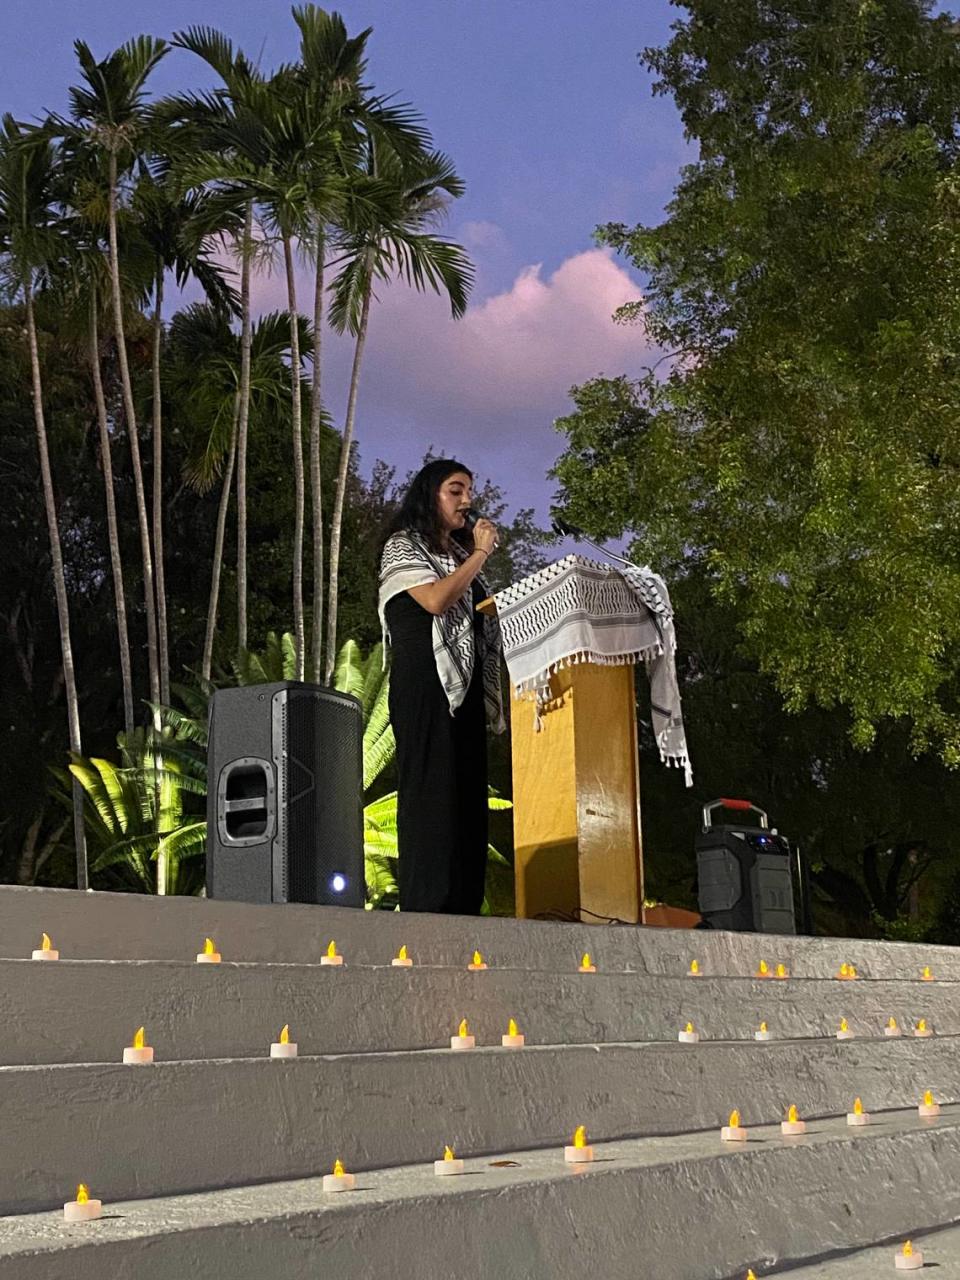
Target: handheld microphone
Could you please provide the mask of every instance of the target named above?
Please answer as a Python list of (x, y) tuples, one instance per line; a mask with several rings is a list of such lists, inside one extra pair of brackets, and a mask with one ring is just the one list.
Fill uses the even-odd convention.
[(471, 531), (482, 517), (482, 513), (473, 507), (469, 507), (464, 513), (464, 527)]

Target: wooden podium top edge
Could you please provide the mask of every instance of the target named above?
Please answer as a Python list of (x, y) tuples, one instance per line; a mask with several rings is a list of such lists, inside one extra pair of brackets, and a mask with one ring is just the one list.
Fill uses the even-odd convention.
[(476, 607), (476, 611), (492, 616), (496, 614), (496, 607), (492, 595), (480, 602)]

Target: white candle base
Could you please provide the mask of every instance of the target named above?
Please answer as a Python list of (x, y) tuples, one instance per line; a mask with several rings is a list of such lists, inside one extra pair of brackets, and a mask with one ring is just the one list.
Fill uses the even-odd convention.
[(578, 969), (578, 972), (583, 973), (596, 973), (597, 971), (596, 966), (594, 965), (587, 966), (585, 967), (581, 965)]
[(591, 1145), (580, 1147), (573, 1145), (568, 1145), (564, 1147), (564, 1159), (566, 1163), (573, 1164), (591, 1163), (594, 1159), (594, 1151)]
[(934, 1118), (940, 1115), (940, 1105), (936, 1103), (929, 1104), (921, 1103), (918, 1107), (918, 1114), (920, 1118)]
[(100, 1218), (102, 1213), (102, 1201), (98, 1199), (91, 1199), (84, 1203), (80, 1203), (76, 1201), (65, 1203), (63, 1209), (64, 1222), (71, 1223), (89, 1222)]
[(702, 972), (698, 970), (696, 971), (688, 971), (687, 976), (694, 978), (698, 978), (702, 976)]
[(336, 955), (332, 956), (328, 955), (322, 955), (320, 961), (321, 966), (340, 966), (344, 963), (342, 955)]
[(696, 1031), (690, 1032), (682, 1029), (678, 1034), (678, 1040), (682, 1043), (689, 1043), (694, 1044), (699, 1042), (700, 1036)]
[(801, 1120), (793, 1121), (785, 1120), (781, 1122), (781, 1132), (783, 1136), (801, 1136), (805, 1134), (806, 1128), (806, 1123)]
[(289, 1042), (285, 1043), (275, 1042), (270, 1044), (270, 1059), (295, 1059), (298, 1055), (298, 1047), (297, 1043)]
[(503, 1034), (501, 1038), (501, 1043), (503, 1047), (514, 1048), (524, 1047), (525, 1041), (525, 1036), (521, 1034), (512, 1035), (508, 1034)]
[(402, 958), (396, 957), (392, 959), (391, 964), (394, 967), (412, 967), (414, 961), (410, 958)]
[(839, 1040), (846, 1040), (854, 1038), (854, 1033), (849, 1030), (844, 1031), (836, 1031), (836, 1038)]
[(899, 1026), (896, 1027), (884, 1026), (884, 1035), (887, 1037), (901, 1037), (903, 1033)]
[(905, 1255), (899, 1252), (895, 1256), (895, 1269), (904, 1270), (911, 1270), (922, 1269), (924, 1266), (924, 1260), (922, 1252), (915, 1251), (910, 1255)]
[(454, 1176), (464, 1173), (464, 1160), (459, 1158), (449, 1159), (442, 1158), (434, 1161), (434, 1171), (436, 1176)]
[(152, 1064), (154, 1060), (154, 1049), (149, 1046), (138, 1048), (131, 1046), (126, 1046), (123, 1051), (123, 1063), (141, 1065)]
[(451, 1037), (450, 1042), (450, 1048), (454, 1051), (463, 1051), (475, 1049), (475, 1037), (471, 1035), (462, 1036), (456, 1035)]
[(210, 954), (206, 953), (198, 953), (195, 961), (199, 964), (217, 964), (221, 963), (221, 953), (214, 952)]
[(467, 965), (468, 971), (483, 971), (488, 969), (488, 966), (486, 962), (482, 962), (478, 964), (472, 962)]
[(757, 1041), (769, 1041), (773, 1039), (773, 1035), (769, 1030), (765, 1031), (759, 1031), (759, 1030), (754, 1033), (754, 1039)]
[(724, 1126), (721, 1130), (721, 1140), (725, 1142), (743, 1142), (747, 1141), (748, 1131), (744, 1126)]
[(853, 1127), (864, 1126), (871, 1123), (871, 1118), (869, 1113), (864, 1112), (862, 1113), (847, 1113), (846, 1121), (848, 1126)]
[(922, 1029), (915, 1028), (913, 1032), (914, 1037), (919, 1038), (931, 1038), (934, 1034), (933, 1030), (929, 1028)]
[(324, 1193), (338, 1193), (355, 1190), (355, 1175), (349, 1173), (337, 1174), (332, 1173), (323, 1176), (322, 1183), (322, 1189)]
[(33, 950), (31, 958), (34, 960), (45, 961), (54, 961), (59, 960), (59, 951), (56, 949), (51, 949), (42, 948)]

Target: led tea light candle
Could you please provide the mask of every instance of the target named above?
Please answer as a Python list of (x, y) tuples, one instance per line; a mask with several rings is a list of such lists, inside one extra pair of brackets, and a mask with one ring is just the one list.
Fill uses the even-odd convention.
[(789, 977), (789, 973), (784, 964), (778, 962), (775, 975), (777, 979), (786, 979)]
[(524, 1046), (525, 1042), (525, 1038), (523, 1034), (519, 1032), (517, 1024), (513, 1018), (509, 1020), (507, 1033), (503, 1034), (501, 1038), (502, 1047), (518, 1048)]
[(271, 1043), (269, 1056), (273, 1059), (293, 1059), (297, 1057), (298, 1051), (298, 1046), (296, 1042), (291, 1042), (289, 1035), (289, 1025), (285, 1024), (281, 1030), (278, 1042)]
[(467, 1020), (463, 1019), (459, 1025), (458, 1033), (450, 1038), (450, 1048), (455, 1051), (473, 1050), (475, 1046), (475, 1037), (469, 1034)]
[(434, 1171), (436, 1176), (454, 1176), (464, 1173), (464, 1160), (455, 1157), (453, 1150), (446, 1145), (443, 1158), (434, 1161)]
[(922, 1100), (918, 1107), (918, 1113), (920, 1118), (934, 1118), (940, 1115), (940, 1105), (934, 1100), (931, 1090), (926, 1090)]
[(346, 1172), (339, 1157), (335, 1162), (332, 1174), (323, 1175), (322, 1184), (323, 1193), (337, 1193), (354, 1190), (355, 1184), (355, 1176)]
[(913, 1035), (919, 1038), (929, 1038), (933, 1036), (934, 1032), (927, 1024), (926, 1019), (920, 1019), (914, 1028)]
[(735, 1109), (730, 1113), (728, 1125), (721, 1128), (721, 1140), (725, 1142), (744, 1142), (747, 1140), (748, 1132), (746, 1128), (740, 1125), (740, 1112)]
[(572, 1144), (564, 1147), (564, 1159), (566, 1163), (575, 1164), (587, 1163), (594, 1160), (594, 1152), (592, 1146), (587, 1144), (585, 1126), (579, 1125), (573, 1136)]
[(331, 940), (328, 946), (326, 953), (321, 957), (320, 962), (322, 966), (339, 966), (343, 965), (343, 956), (337, 953), (335, 941)]
[(695, 977), (701, 976), (701, 972), (699, 962), (695, 959), (691, 960), (688, 972), (688, 976)]
[(760, 960), (757, 972), (755, 976), (762, 979), (769, 978), (770, 976), (769, 966), (765, 960)]
[(884, 1028), (884, 1035), (887, 1037), (900, 1037), (903, 1032), (892, 1015)]
[(851, 980), (856, 980), (858, 976), (855, 966), (851, 965), (849, 966), (848, 979)]
[(798, 1117), (797, 1107), (791, 1103), (788, 1111), (787, 1118), (781, 1122), (781, 1133), (785, 1136), (796, 1136), (803, 1135), (806, 1129), (805, 1122)]
[(700, 1038), (698, 1033), (696, 1032), (692, 1023), (688, 1022), (685, 1028), (679, 1032), (678, 1037), (679, 1042), (684, 1043), (698, 1043)]
[(754, 1036), (755, 1040), (760, 1041), (768, 1041), (772, 1039), (772, 1034), (769, 1030), (766, 1022), (762, 1021), (757, 1031), (755, 1031)]
[(854, 1033), (849, 1030), (846, 1018), (842, 1018), (836, 1036), (837, 1040), (844, 1040), (854, 1038)]
[(895, 1254), (895, 1269), (904, 1270), (911, 1270), (922, 1269), (924, 1265), (923, 1253), (914, 1249), (910, 1240), (904, 1243), (902, 1250)]
[(102, 1202), (98, 1199), (91, 1199), (86, 1185), (82, 1183), (77, 1187), (76, 1200), (64, 1203), (63, 1210), (64, 1221), (70, 1223), (89, 1222), (100, 1218), (102, 1213)]
[(396, 957), (392, 959), (391, 963), (393, 967), (411, 967), (413, 963), (412, 959), (408, 955), (407, 947), (404, 943), (400, 948)]
[(34, 960), (47, 961), (54, 961), (59, 960), (59, 951), (53, 948), (50, 937), (43, 932), (40, 947), (33, 950), (31, 958)]
[(592, 962), (591, 957), (589, 953), (584, 953), (581, 960), (578, 971), (582, 973), (596, 973), (596, 967)]
[(927, 981), (931, 981), (935, 980), (934, 976), (929, 966), (924, 966), (921, 976), (922, 980)]
[(473, 954), (473, 959), (467, 966), (469, 971), (482, 971), (487, 969), (488, 965), (484, 962), (481, 953), (476, 949)]
[(205, 939), (203, 951), (196, 956), (197, 963), (212, 964), (217, 964), (221, 963), (221, 955), (216, 949), (215, 943), (209, 937)]
[(857, 1097), (854, 1102), (853, 1112), (847, 1114), (847, 1125), (852, 1127), (868, 1125), (871, 1121), (870, 1115), (864, 1111), (861, 1098)]
[(142, 1025), (135, 1033), (132, 1045), (124, 1048), (122, 1060), (124, 1064), (151, 1064), (154, 1060), (154, 1052), (153, 1048), (145, 1044), (145, 1029)]

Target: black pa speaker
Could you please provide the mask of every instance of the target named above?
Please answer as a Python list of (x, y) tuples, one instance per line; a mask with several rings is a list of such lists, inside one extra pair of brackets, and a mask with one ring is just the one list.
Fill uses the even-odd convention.
[[(790, 845), (787, 839), (768, 827), (767, 814), (749, 801), (721, 799), (703, 806), (703, 831), (695, 839), (698, 873), (698, 891), (700, 911), (705, 926), (717, 929), (787, 935), (796, 933)], [(759, 826), (747, 822), (733, 825), (714, 823), (714, 811), (724, 808), (757, 814)]]
[(363, 906), (365, 895), (363, 849), (362, 751), (363, 719), (361, 704), (355, 697), (322, 687), (288, 681), (215, 691), (209, 705), (206, 896), (253, 902), (291, 902)]

